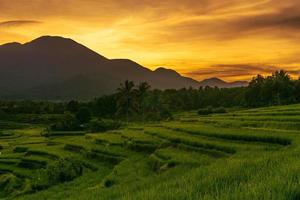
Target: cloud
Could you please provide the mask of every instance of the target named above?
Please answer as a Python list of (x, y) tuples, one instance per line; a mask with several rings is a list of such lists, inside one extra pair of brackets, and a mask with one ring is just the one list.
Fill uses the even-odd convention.
[(13, 20), (9, 21), (6, 21), (0, 22), (0, 28), (14, 27), (26, 25), (38, 24), (42, 22), (39, 21), (31, 20)]
[(218, 64), (210, 67), (200, 69), (185, 73), (184, 75), (195, 77), (207, 78), (216, 77), (228, 79), (232, 80), (241, 77), (245, 77), (247, 81), (248, 79), (258, 74), (267, 75), (269, 75), (273, 73), (278, 70), (284, 69), (286, 71), (291, 75), (294, 77), (298, 77), (300, 74), (300, 70), (289, 68), (291, 67), (276, 66), (261, 64)]
[(285, 31), (298, 30), (300, 29), (300, 15), (299, 13), (300, 9), (300, 5), (297, 4), (292, 7), (285, 8), (269, 13), (262, 14), (251, 16), (243, 17), (239, 19), (234, 19), (230, 25), (234, 30), (245, 31), (265, 30), (270, 29), (272, 30), (277, 29), (281, 30), (281, 32), (283, 28)]
[[(47, 1), (41, 0), (0, 0), (0, 44), (13, 41), (26, 42), (42, 35), (59, 35), (72, 38), (108, 57), (122, 57), (129, 58), (152, 68), (162, 65), (182, 72), (196, 78), (216, 76), (232, 79), (243, 79), (247, 80), (258, 73), (269, 74), (278, 69), (283, 68), (297, 75), (300, 64), (299, 54), (300, 30), (300, 0), (259, 0), (255, 1), (243, 0), (187, 0), (179, 2), (172, 0), (84, 0), (51, 0)], [(229, 63), (234, 65), (213, 65), (216, 63)], [(33, 19), (31, 20), (18, 20), (8, 21), (12, 19)], [(43, 21), (47, 22), (38, 26), (34, 25)], [(14, 29), (9, 27), (19, 27)]]
[(206, 38), (218, 40), (227, 40), (243, 38), (251, 36), (258, 37), (256, 36), (267, 37), (293, 37), (289, 39), (298, 39), (300, 36), (298, 32), (300, 29), (300, 3), (293, 0), (289, 0), (284, 4), (278, 0), (267, 0), (260, 3), (244, 3), (240, 5), (236, 2), (225, 5), (222, 9), (212, 10), (208, 10), (206, 14), (190, 15), (184, 16), (176, 23), (165, 26), (165, 31), (170, 33), (168, 37), (175, 40), (180, 34), (182, 40), (187, 41), (192, 41), (196, 39), (204, 39)]
[[(133, 28), (142, 30), (141, 34), (146, 35), (153, 30), (157, 30), (157, 35), (153, 34), (153, 40), (167, 40), (175, 43), (179, 41), (187, 42), (205, 38), (224, 39), (233, 39), (258, 34), (266, 36), (268, 35), (273, 36), (277, 31), (280, 36), (282, 34), (297, 35), (285, 29), (300, 29), (300, 3), (295, 0), (286, 0), (283, 4), (281, 0), (262, 0), (253, 2), (248, 0), (187, 0), (180, 3), (170, 0), (161, 1), (157, 0), (126, 0), (122, 1), (114, 0), (104, 0), (100, 1), (92, 0), (87, 0), (83, 2), (80, 0), (65, 0), (63, 3), (59, 0), (52, 0), (46, 2), (42, 0), (28, 0), (26, 4), (18, 1), (14, 2), (6, 0), (0, 1), (0, 17), (5, 18), (9, 17), (20, 18), (28, 17), (39, 20), (50, 20), (54, 21), (69, 20), (64, 23), (76, 22), (78, 26), (93, 27), (97, 26), (103, 28), (113, 26), (126, 18), (130, 18), (124, 26), (128, 29)], [(17, 24), (13, 20), (11, 24)], [(271, 33), (269, 29), (273, 29)]]

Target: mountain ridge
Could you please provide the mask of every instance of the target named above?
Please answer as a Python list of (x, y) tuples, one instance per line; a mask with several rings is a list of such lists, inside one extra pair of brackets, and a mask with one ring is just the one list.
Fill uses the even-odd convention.
[(153, 71), (129, 59), (109, 59), (81, 44), (71, 39), (65, 38), (58, 36), (43, 36), (23, 44), (13, 42), (0, 45), (0, 97), (11, 97), (28, 99), (48, 99), (52, 100), (79, 99), (88, 99), (105, 94), (113, 93), (122, 81), (131, 80), (138, 83), (145, 81), (149, 83), (153, 88), (162, 89), (177, 89), (185, 87), (197, 87), (202, 86), (200, 82), (188, 77), (184, 77), (174, 70), (164, 68), (160, 67)]
[(248, 82), (246, 81), (239, 81), (227, 82), (221, 79), (216, 77), (212, 77), (212, 78), (205, 79), (199, 82), (201, 86), (206, 87), (204, 86), (216, 87), (223, 88), (240, 87), (244, 87), (248, 85)]

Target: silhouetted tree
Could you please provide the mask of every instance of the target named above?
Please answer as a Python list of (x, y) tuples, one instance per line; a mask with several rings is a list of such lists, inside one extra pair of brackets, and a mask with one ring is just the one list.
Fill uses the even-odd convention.
[(145, 99), (147, 95), (150, 88), (150, 85), (148, 83), (144, 82), (143, 82), (139, 84), (135, 90), (134, 90), (137, 103), (137, 106), (136, 104), (138, 115), (139, 113), (142, 117), (143, 122), (145, 119)]
[(270, 76), (264, 78), (263, 76), (259, 75), (252, 80), (249, 85), (245, 97), (248, 106), (255, 107), (260, 106), (279, 105), (292, 103), (296, 102), (297, 96), (295, 91), (297, 85), (295, 81), (292, 81), (290, 77), (285, 71), (281, 70), (282, 71), (277, 71)]
[(259, 106), (264, 104), (262, 97), (262, 91), (263, 85), (265, 81), (265, 79), (263, 76), (259, 75), (258, 75), (251, 80), (247, 89), (246, 96), (247, 105), (251, 107), (254, 107)]
[(294, 82), (295, 86), (295, 90), (294, 88), (295, 92), (294, 90), (295, 96), (295, 100), (296, 102), (300, 102), (300, 77), (298, 80)]
[(71, 102), (68, 102), (67, 106), (67, 110), (71, 112), (71, 113), (75, 113), (78, 112), (80, 106), (78, 102), (73, 100), (69, 101)]
[[(65, 130), (78, 129), (79, 123), (86, 123), (90, 121), (91, 117), (116, 119), (121, 118), (126, 118), (127, 123), (129, 119), (156, 120), (170, 118), (170, 113), (173, 112), (204, 109), (210, 107), (225, 107), (240, 106), (255, 107), (296, 103), (300, 103), (300, 80), (293, 80), (284, 70), (274, 72), (271, 76), (265, 76), (258, 75), (252, 79), (247, 87), (233, 88), (201, 87), (197, 89), (193, 88), (158, 90), (150, 90), (150, 86), (146, 83), (141, 83), (136, 88), (132, 81), (126, 81), (120, 85), (115, 94), (102, 96), (89, 102), (80, 102), (75, 100), (68, 102), (48, 102), (26, 101), (0, 101), (0, 115), (1, 119), (26, 123), (43, 123), (48, 124), (53, 122), (57, 122), (54, 126)], [(50, 115), (42, 115), (44, 114), (52, 114)]]
[(121, 84), (119, 88), (116, 90), (118, 91), (117, 94), (117, 114), (120, 115), (124, 114), (126, 115), (126, 119), (127, 123), (129, 119), (129, 114), (131, 114), (134, 110), (134, 83), (131, 81), (126, 80), (123, 84)]
[(51, 125), (51, 129), (53, 130), (62, 131), (71, 131), (78, 130), (79, 128), (76, 118), (73, 114), (68, 111), (67, 112), (66, 111), (61, 119), (57, 122)]
[(76, 114), (76, 118), (79, 123), (82, 124), (89, 122), (91, 119), (91, 113), (89, 108), (87, 107), (81, 107)]
[(89, 104), (94, 115), (98, 117), (111, 117), (115, 115), (117, 111), (117, 95), (115, 94), (111, 94), (113, 95), (105, 95), (99, 98), (98, 98), (91, 102)]

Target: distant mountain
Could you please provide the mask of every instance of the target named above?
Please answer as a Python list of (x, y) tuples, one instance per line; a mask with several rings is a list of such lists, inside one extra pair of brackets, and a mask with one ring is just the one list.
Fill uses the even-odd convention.
[(205, 80), (199, 82), (200, 86), (204, 86), (202, 87), (208, 86), (212, 87), (227, 88), (240, 87), (244, 87), (248, 85), (248, 82), (244, 81), (227, 82), (224, 81), (218, 78), (214, 77), (214, 78), (205, 79)]
[[(105, 94), (112, 93), (124, 80), (131, 80), (137, 83), (145, 81), (149, 83), (153, 88), (164, 89), (172, 88), (177, 89), (185, 87), (198, 87), (201, 85), (206, 85), (215, 86), (212, 80), (206, 80), (201, 82), (182, 76), (173, 70), (163, 68), (159, 68), (153, 71), (127, 59), (109, 59), (70, 39), (60, 37), (44, 36), (25, 44), (15, 43), (11, 43), (0, 45), (0, 98), (19, 99), (38, 99), (57, 100), (80, 99), (88, 99)], [(230, 83), (226, 84), (217, 84), (221, 87), (230, 85)]]
[(60, 37), (44, 36), (25, 44), (13, 43), (5, 44), (0, 46), (0, 97), (14, 98), (47, 99), (87, 99), (104, 94), (112, 93), (118, 87), (120, 83), (126, 80), (131, 80), (137, 82), (147, 81), (154, 88), (165, 89), (169, 88), (198, 87), (199, 83), (192, 79), (181, 76), (175, 71), (162, 68), (152, 71), (130, 60), (124, 59), (108, 59), (80, 44), (70, 39)]

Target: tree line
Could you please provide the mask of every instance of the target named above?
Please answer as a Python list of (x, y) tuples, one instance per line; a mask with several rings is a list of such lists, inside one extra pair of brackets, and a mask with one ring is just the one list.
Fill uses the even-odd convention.
[(291, 78), (285, 71), (281, 70), (282, 71), (277, 71), (270, 76), (265, 77), (258, 75), (252, 79), (247, 88), (245, 88), (246, 92), (244, 97), (245, 101), (245, 106), (252, 107), (268, 106), (277, 105), (283, 105), (296, 103), (300, 103), (300, 79), (296, 80), (291, 79)]
[(121, 84), (114, 94), (101, 96), (88, 102), (81, 102), (73, 100), (68, 102), (45, 102), (23, 101), (15, 102), (4, 101), (0, 102), (0, 118), (6, 114), (60, 114), (69, 113), (79, 121), (84, 122), (91, 117), (117, 119), (125, 121), (136, 120), (142, 121), (168, 119), (172, 118), (171, 113), (183, 111), (193, 110), (210, 107), (254, 107), (291, 104), (300, 102), (300, 80), (293, 80), (286, 72), (281, 70), (276, 72), (269, 76), (258, 75), (252, 79), (247, 87), (231, 88), (204, 87), (160, 90), (151, 88), (149, 84), (145, 82), (137, 84), (131, 81), (126, 81)]

